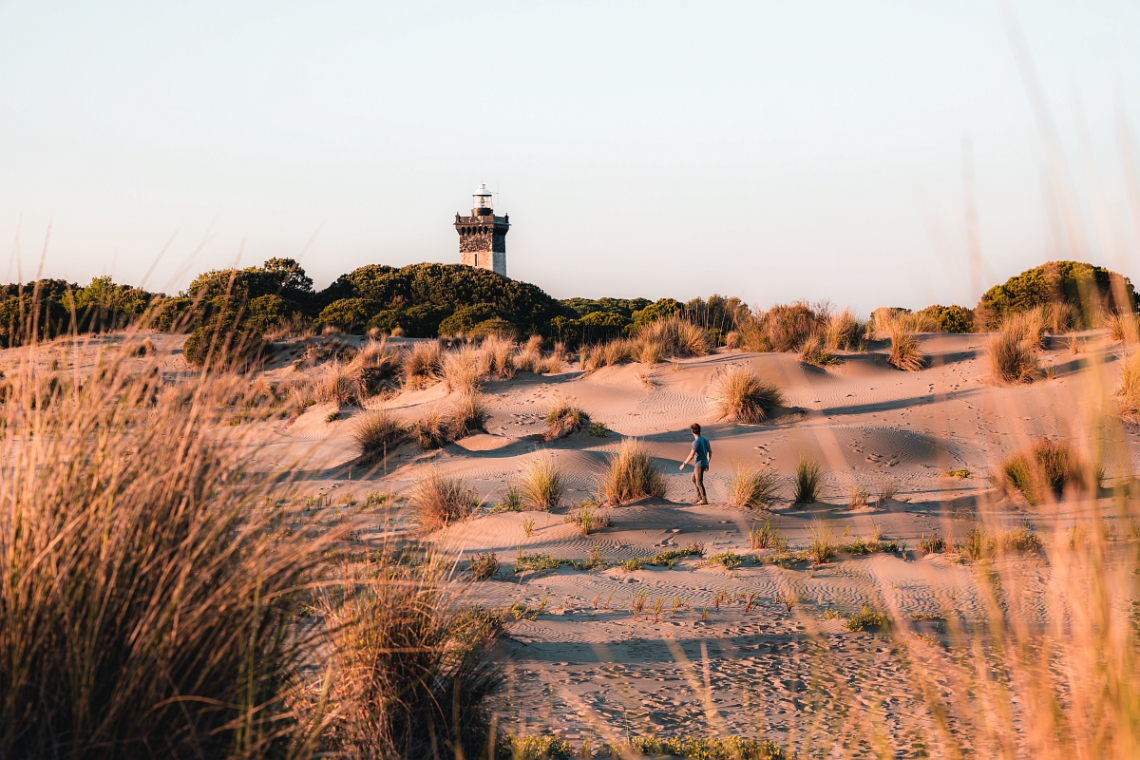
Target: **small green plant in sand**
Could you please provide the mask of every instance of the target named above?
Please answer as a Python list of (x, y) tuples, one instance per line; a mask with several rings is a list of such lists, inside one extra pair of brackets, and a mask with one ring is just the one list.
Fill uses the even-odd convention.
[(714, 381), (712, 392), (712, 399), (719, 412), (720, 418), (741, 423), (752, 424), (763, 422), (771, 417), (775, 410), (783, 404), (783, 397), (777, 386), (763, 380), (750, 369), (742, 366), (731, 366)]
[(958, 468), (949, 470), (944, 473), (944, 477), (959, 479), (971, 479), (973, 476), (971, 470), (964, 468)]
[(527, 518), (523, 520), (523, 526), (524, 532), (527, 538), (529, 538), (533, 536), (535, 529), (535, 518)]
[(823, 564), (829, 562), (834, 556), (837, 548), (833, 540), (831, 528), (821, 521), (813, 521), (809, 533), (810, 539), (807, 554), (816, 564)]
[(821, 480), (821, 469), (819, 463), (806, 457), (801, 457), (798, 463), (795, 478), (793, 482), (793, 500), (796, 505), (804, 505), (814, 503), (818, 500), (818, 493)]
[(1040, 537), (1025, 526), (1020, 526), (1004, 532), (998, 537), (998, 541), (1003, 551), (1013, 551), (1027, 553), (1038, 553), (1043, 547), (1043, 543)]
[(734, 569), (740, 567), (746, 558), (729, 550), (726, 551), (715, 554), (708, 557), (708, 562), (711, 564), (719, 565), (727, 569)]
[(499, 512), (519, 512), (523, 511), (526, 505), (522, 492), (514, 481), (508, 481), (504, 495), (502, 500), (495, 505), (494, 511)]
[(856, 485), (851, 487), (849, 492), (848, 509), (854, 509), (868, 505), (871, 495), (867, 489), (860, 485)]
[(779, 551), (786, 550), (788, 544), (787, 539), (780, 534), (779, 530), (773, 527), (770, 520), (766, 520), (764, 524), (758, 527), (756, 523), (751, 524), (749, 535), (750, 546), (753, 551), (771, 548)]
[(860, 611), (849, 616), (845, 624), (845, 628), (850, 631), (867, 631), (882, 630), (889, 627), (889, 620), (885, 614), (875, 610), (867, 604), (863, 604)]
[(605, 423), (600, 421), (592, 421), (586, 428), (587, 434), (593, 437), (602, 438), (606, 438), (610, 437), (610, 433)]
[(644, 444), (639, 439), (627, 438), (620, 443), (617, 453), (609, 457), (608, 470), (600, 479), (599, 490), (606, 500), (614, 504), (618, 504), (647, 497), (664, 498), (666, 488), (664, 479), (654, 464)]
[(797, 601), (796, 597), (790, 590), (783, 590), (777, 593), (776, 598), (777, 603), (785, 607), (786, 612), (790, 614), (792, 611)]
[(498, 570), (500, 565), (495, 553), (492, 550), (484, 553), (474, 555), (470, 561), (469, 569), (474, 580), (484, 580), (493, 577)]
[(943, 538), (937, 535), (933, 535), (927, 536), (923, 534), (920, 539), (919, 548), (926, 554), (930, 554), (942, 552), (945, 546), (945, 542)]
[(745, 466), (734, 469), (730, 476), (728, 487), (728, 504), (735, 507), (742, 507), (754, 510), (766, 509), (774, 503), (777, 480), (775, 475), (772, 471), (761, 470)]

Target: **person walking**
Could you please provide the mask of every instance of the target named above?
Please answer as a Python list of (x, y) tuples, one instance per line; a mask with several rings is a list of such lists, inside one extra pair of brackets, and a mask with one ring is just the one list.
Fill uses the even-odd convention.
[(690, 454), (680, 466), (682, 472), (684, 467), (692, 461), (694, 465), (694, 470), (692, 478), (697, 494), (697, 499), (694, 504), (703, 505), (708, 503), (703, 481), (704, 474), (709, 468), (711, 460), (711, 445), (707, 438), (701, 435), (701, 426), (697, 423), (693, 423), (690, 428), (694, 438)]

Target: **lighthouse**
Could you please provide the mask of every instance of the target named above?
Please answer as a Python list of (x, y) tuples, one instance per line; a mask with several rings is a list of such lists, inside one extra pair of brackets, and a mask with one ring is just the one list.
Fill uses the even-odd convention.
[(506, 277), (506, 261), (505, 238), (510, 226), (509, 215), (495, 216), (493, 209), (492, 196), (485, 184), (480, 184), (474, 191), (471, 216), (462, 216), (457, 212), (455, 219), (455, 227), (460, 237), (460, 263), (493, 271)]

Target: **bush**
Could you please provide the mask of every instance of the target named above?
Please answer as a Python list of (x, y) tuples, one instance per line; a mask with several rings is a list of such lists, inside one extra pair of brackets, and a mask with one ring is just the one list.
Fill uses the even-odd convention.
[(897, 323), (890, 328), (891, 346), (887, 361), (891, 365), (903, 371), (918, 371), (926, 366), (926, 359), (921, 352), (917, 338), (908, 330)]
[(433, 469), (431, 473), (416, 484), (409, 496), (409, 502), (418, 523), (425, 530), (432, 531), (464, 519), (473, 513), (477, 505), (477, 498), (475, 492), (467, 488), (462, 479), (444, 476), (438, 469)]
[(1137, 321), (1136, 315), (1130, 314), (1125, 314), (1114, 312), (1107, 317), (1106, 324), (1110, 336), (1114, 341), (1130, 343), (1138, 342)]
[(753, 509), (763, 509), (769, 507), (775, 502), (776, 480), (775, 474), (769, 471), (763, 471), (747, 467), (742, 467), (734, 470), (730, 478), (728, 488), (728, 503), (732, 506)]
[(360, 400), (362, 394), (358, 377), (352, 370), (339, 362), (334, 361), (325, 366), (324, 376), (316, 384), (315, 394), (318, 401), (326, 403), (330, 402), (339, 405), (345, 405)]
[(620, 445), (616, 454), (610, 457), (608, 470), (599, 483), (599, 490), (609, 502), (618, 504), (647, 497), (663, 498), (666, 490), (665, 481), (655, 466), (643, 443), (636, 439), (624, 439)]
[(799, 461), (793, 487), (793, 499), (795, 504), (800, 505), (815, 503), (818, 499), (818, 492), (821, 480), (821, 471), (819, 463), (806, 457), (801, 457)]
[(773, 307), (740, 328), (743, 347), (749, 351), (773, 351), (782, 352), (798, 350), (804, 341), (823, 326), (821, 316), (807, 302), (799, 302), (792, 304), (781, 304)]
[(712, 400), (717, 407), (721, 418), (750, 424), (766, 421), (783, 402), (783, 396), (775, 385), (762, 380), (748, 368), (740, 366), (730, 366), (713, 384)]
[(534, 509), (543, 510), (549, 510), (558, 506), (564, 492), (564, 486), (560, 470), (551, 458), (545, 458), (534, 461), (521, 474), (519, 482), (519, 489), (525, 502)]
[(406, 432), (403, 426), (396, 417), (386, 410), (367, 411), (362, 415), (353, 432), (353, 436), (358, 448), (358, 457), (364, 462), (380, 461), (405, 440)]
[(477, 392), (469, 392), (462, 395), (453, 405), (450, 416), (450, 429), (455, 440), (479, 432), (485, 432), (484, 424), (487, 416), (482, 400), (482, 396)]
[[(965, 307), (954, 305), (948, 306), (934, 305), (921, 310), (916, 316), (915, 323), (928, 327), (930, 331), (958, 334), (963, 333), (970, 333), (974, 331), (975, 317), (973, 310)], [(910, 329), (920, 330), (920, 328), (916, 326)]]
[(1061, 499), (1067, 489), (1071, 488), (1087, 492), (1094, 491), (1099, 484), (1100, 474), (1094, 471), (1066, 443), (1040, 440), (1024, 450), (1015, 453), (1004, 461), (996, 478), (997, 483), (1005, 493), (1020, 492), (1031, 505), (1038, 505), (1048, 498)]
[(1106, 313), (1136, 314), (1137, 297), (1129, 278), (1106, 269), (1075, 261), (1056, 261), (1028, 270), (989, 290), (983, 295), (979, 308), (983, 321), (988, 329), (996, 329), (1009, 315), (1047, 306), (1063, 304), (1072, 307), (1074, 326), (1087, 329), (1098, 326)]

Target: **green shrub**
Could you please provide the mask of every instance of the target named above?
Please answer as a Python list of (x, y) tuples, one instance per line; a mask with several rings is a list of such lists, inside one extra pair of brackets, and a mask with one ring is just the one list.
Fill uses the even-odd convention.
[(1009, 314), (1049, 305), (1064, 304), (1072, 307), (1075, 327), (1086, 329), (1099, 326), (1104, 314), (1114, 312), (1135, 313), (1137, 300), (1135, 291), (1129, 278), (1103, 268), (1076, 261), (1054, 261), (1025, 271), (992, 288), (983, 295), (979, 307), (987, 329), (997, 329)]
[(846, 629), (852, 631), (878, 630), (890, 627), (890, 621), (884, 613), (876, 611), (868, 605), (864, 604), (859, 612), (852, 614), (847, 620), (845, 624)]

